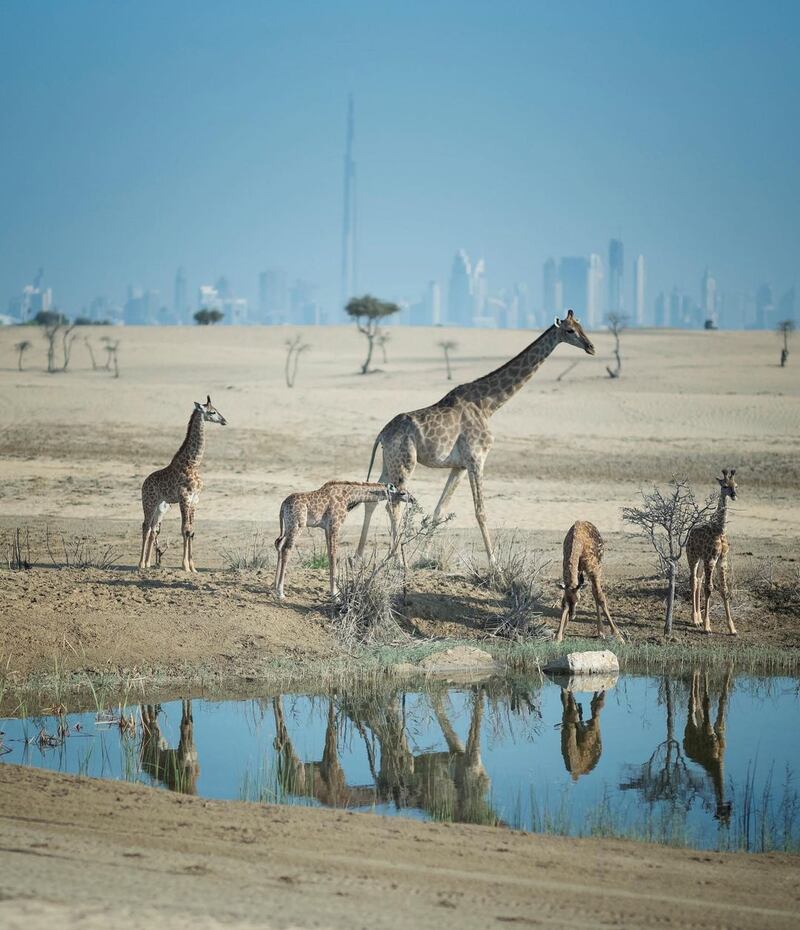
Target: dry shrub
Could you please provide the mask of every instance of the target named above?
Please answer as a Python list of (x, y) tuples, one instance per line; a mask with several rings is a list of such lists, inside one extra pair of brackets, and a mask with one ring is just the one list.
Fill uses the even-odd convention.
[(109, 544), (102, 544), (93, 536), (68, 535), (61, 532), (52, 533), (46, 527), (45, 536), (45, 543), (48, 555), (54, 567), (61, 568), (86, 569), (90, 568), (107, 569), (119, 560), (122, 555)]
[(271, 568), (272, 561), (273, 541), (263, 532), (256, 529), (247, 543), (243, 545), (223, 548), (221, 553), (226, 570), (235, 571), (258, 570)]
[(346, 649), (368, 644), (391, 644), (407, 638), (399, 623), (399, 608), (402, 600), (403, 584), (403, 570), (394, 559), (386, 558), (379, 561), (375, 551), (365, 559), (347, 558), (344, 562), (338, 580), (339, 593), (332, 610), (332, 621), (337, 638)]
[(768, 606), (769, 609), (775, 612), (800, 614), (800, 568), (796, 566), (779, 574), (779, 566), (771, 559), (752, 559), (737, 572), (737, 585)]
[(25, 527), (24, 532), (18, 527), (13, 531), (3, 534), (2, 541), (5, 560), (9, 570), (29, 570), (32, 566), (29, 528)]
[(542, 574), (549, 564), (539, 551), (528, 549), (516, 534), (498, 538), (495, 547), (495, 564), (487, 566), (483, 564), (483, 556), (477, 557), (474, 552), (462, 558), (467, 570), (468, 580), (478, 587), (503, 595), (503, 611), (495, 625), (487, 631), (492, 635), (509, 637), (514, 639), (544, 637), (552, 635), (542, 616), (544, 593)]

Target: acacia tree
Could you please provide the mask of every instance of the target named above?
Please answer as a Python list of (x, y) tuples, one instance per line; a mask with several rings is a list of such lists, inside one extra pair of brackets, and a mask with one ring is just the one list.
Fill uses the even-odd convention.
[(118, 352), (119, 344), (119, 340), (115, 340), (110, 337), (106, 336), (101, 338), (107, 355), (105, 367), (106, 370), (111, 370), (113, 364), (114, 378), (119, 378)]
[(785, 367), (789, 356), (789, 340), (791, 335), (795, 329), (795, 322), (792, 318), (778, 322), (777, 327), (777, 333), (783, 337), (783, 347), (781, 353), (781, 367)]
[(15, 344), (14, 348), (18, 353), (18, 370), (23, 371), (23, 354), (33, 346), (30, 340), (23, 340)]
[(285, 367), (285, 378), (287, 387), (293, 388), (296, 378), (299, 359), (299, 355), (303, 352), (308, 350), (311, 346), (303, 342), (301, 335), (297, 335), (294, 339), (286, 341), (287, 353)]
[(673, 614), (678, 567), (691, 530), (708, 516), (715, 506), (714, 500), (710, 498), (702, 506), (698, 504), (687, 479), (673, 476), (666, 492), (654, 486), (651, 492), (641, 492), (642, 502), (641, 507), (627, 507), (622, 510), (623, 519), (638, 529), (639, 533), (649, 539), (657, 555), (661, 571), (667, 580), (667, 588), (664, 631), (666, 636), (672, 633)]
[(613, 335), (615, 340), (614, 354), (616, 361), (616, 366), (614, 370), (607, 366), (607, 371), (610, 378), (619, 378), (621, 371), (620, 334), (624, 331), (628, 319), (627, 316), (615, 313), (609, 313), (606, 317), (609, 329)]
[(352, 298), (344, 309), (346, 313), (355, 320), (358, 331), (365, 335), (368, 345), (367, 357), (361, 369), (362, 374), (369, 374), (376, 337), (380, 334), (380, 327), (383, 320), (399, 311), (400, 307), (394, 303), (382, 301), (368, 294), (358, 298)]
[(194, 314), (194, 319), (198, 325), (213, 325), (221, 321), (224, 317), (224, 313), (217, 309), (203, 308)]
[(452, 374), (449, 353), (457, 348), (458, 344), (455, 340), (441, 340), (437, 345), (443, 350), (447, 375), (447, 380), (452, 380)]
[(63, 325), (59, 322), (42, 326), (44, 336), (47, 341), (47, 369), (48, 373), (52, 373), (56, 372), (55, 358), (56, 342), (58, 335)]

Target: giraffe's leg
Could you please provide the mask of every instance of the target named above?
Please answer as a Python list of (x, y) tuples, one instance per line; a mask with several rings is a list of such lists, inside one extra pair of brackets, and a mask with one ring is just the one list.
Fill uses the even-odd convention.
[(464, 468), (453, 468), (448, 476), (441, 496), (437, 504), (433, 514), (433, 519), (438, 521), (444, 508), (449, 502), (459, 483), (464, 473)]
[(332, 598), (338, 594), (336, 580), (336, 565), (339, 525), (334, 525), (326, 529), (326, 539), (329, 567), (330, 594)]
[(147, 564), (148, 550), (148, 544), (150, 540), (151, 530), (149, 521), (145, 518), (142, 525), (142, 545), (139, 563), (138, 567), (140, 571), (144, 570)]
[[(375, 510), (379, 506), (379, 502), (368, 502), (364, 504), (364, 519), (361, 534), (356, 552), (356, 557), (362, 558), (367, 541), (369, 532), (370, 523)], [(385, 483), (389, 480), (385, 465), (378, 479), (379, 483)]]
[(607, 598), (603, 589), (599, 573), (591, 578), (592, 588), (598, 613), (598, 623), (601, 628), (602, 626), (600, 615), (601, 608), (604, 616), (610, 627), (613, 634), (620, 642), (624, 642), (624, 638), (619, 628), (618, 628), (610, 614)]
[(158, 548), (158, 542), (161, 526), (160, 518), (155, 526), (151, 529), (150, 540), (147, 551), (146, 563), (145, 567), (150, 568), (154, 559), (156, 567), (160, 565), (160, 556)]
[(702, 620), (700, 609), (700, 584), (699, 571), (700, 563), (698, 559), (690, 566), (690, 570), (692, 593), (692, 621), (694, 626), (701, 626)]
[(291, 551), (293, 547), (295, 538), (294, 534), (287, 534), (283, 542), (282, 548), (279, 552), (279, 563), (276, 575), (276, 594), (281, 601), (285, 598), (284, 585), (287, 567)]
[(198, 573), (193, 558), (193, 544), (195, 535), (194, 526), (194, 521), (196, 509), (196, 502), (198, 498), (198, 494), (194, 494), (190, 502), (189, 513), (189, 524), (190, 528), (189, 545), (188, 551), (190, 571), (193, 573)]
[(564, 634), (570, 611), (568, 605), (564, 603), (557, 633), (555, 640), (557, 642), (562, 642), (564, 638)]
[(191, 568), (189, 558), (189, 542), (191, 530), (190, 517), (190, 505), (186, 499), (181, 499), (180, 506), (182, 525), (181, 530), (183, 542), (183, 553), (182, 566), (184, 571), (190, 572)]
[(496, 565), (489, 533), (486, 523), (486, 518), (483, 494), (483, 476), (482, 467), (475, 462), (468, 470), (476, 517), (483, 539), (489, 561), (492, 567)]
[(713, 575), (716, 564), (716, 560), (704, 562), (704, 597), (703, 628), (705, 633), (711, 633), (710, 610), (711, 597), (713, 590)]
[(725, 612), (730, 634), (736, 636), (737, 632), (732, 618), (729, 600), (728, 571), (727, 557), (723, 556), (719, 561), (720, 588)]

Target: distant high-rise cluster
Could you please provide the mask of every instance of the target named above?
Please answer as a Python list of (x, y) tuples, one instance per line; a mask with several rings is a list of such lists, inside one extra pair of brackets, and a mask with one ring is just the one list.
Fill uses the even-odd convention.
[[(542, 267), (541, 291), (522, 282), (492, 290), (487, 261), (482, 257), (473, 262), (465, 248), (456, 249), (444, 289), (435, 278), (415, 292), (418, 296), (409, 300), (398, 294), (378, 295), (396, 302), (402, 310), (385, 325), (484, 327), (533, 327), (545, 325), (571, 308), (590, 330), (603, 326), (611, 315), (627, 319), (627, 325), (696, 328), (774, 328), (779, 321), (795, 318), (795, 287), (778, 295), (768, 283), (761, 284), (754, 293), (721, 290), (709, 266), (690, 288), (675, 285), (658, 293), (648, 310), (645, 256), (636, 253), (627, 276), (624, 244), (620, 238), (609, 239), (606, 261), (600, 252), (547, 258)], [(182, 265), (175, 273), (171, 308), (164, 304), (157, 289), (130, 285), (122, 303), (98, 296), (76, 314), (88, 321), (140, 325), (192, 323), (196, 310), (218, 310), (224, 324), (313, 325), (345, 321), (344, 306), (358, 292), (355, 136), (354, 96), (348, 95), (345, 132), (339, 302), (320, 296), (317, 286), (301, 274), (296, 278), (271, 260), (257, 278), (257, 300), (251, 305), (224, 275), (196, 286), (196, 304), (192, 307), (187, 273)], [(9, 303), (8, 315), (1, 322), (27, 322), (55, 308), (52, 289), (42, 285), (42, 270)]]

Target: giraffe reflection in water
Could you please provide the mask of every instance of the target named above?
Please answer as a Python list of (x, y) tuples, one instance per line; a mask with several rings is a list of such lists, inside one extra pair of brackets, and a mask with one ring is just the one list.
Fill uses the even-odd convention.
[(409, 745), (401, 697), (396, 693), (381, 701), (340, 699), (339, 706), (340, 720), (348, 719), (365, 744), (373, 785), (347, 786), (338, 757), (338, 727), (334, 700), (329, 700), (323, 757), (319, 763), (303, 762), (297, 755), (286, 727), (281, 699), (273, 700), (276, 728), (275, 744), (281, 785), (287, 793), (314, 798), (324, 805), (340, 807), (365, 807), (388, 802), (400, 809), (413, 808), (426, 811), (434, 818), (485, 824), (497, 824), (501, 822), (488, 801), (490, 781), (481, 759), (480, 739), (484, 710), (484, 692), (481, 687), (472, 694), (469, 728), (465, 744), (458, 736), (447, 713), (443, 693), (430, 695), (432, 709), (447, 746), (447, 751), (414, 753)]
[(579, 777), (590, 772), (596, 767), (602, 752), (600, 725), (600, 714), (605, 702), (605, 691), (595, 692), (590, 704), (591, 716), (589, 722), (584, 722), (582, 705), (576, 701), (573, 693), (562, 688), (561, 692), (562, 712), (561, 739), (561, 750), (566, 770), (571, 776), (573, 781), (577, 781)]
[(716, 718), (712, 724), (709, 684), (709, 673), (694, 669), (689, 695), (686, 726), (684, 734), (683, 747), (687, 757), (702, 767), (710, 779), (715, 793), (715, 818), (726, 824), (729, 822), (733, 803), (725, 800), (724, 758), (726, 744), (725, 734), (727, 706), (731, 686), (732, 672), (729, 666), (723, 681), (718, 700)]
[(200, 771), (193, 733), (193, 720), (191, 710), (191, 701), (183, 700), (180, 727), (180, 736), (177, 748), (170, 748), (166, 740), (161, 733), (157, 718), (161, 710), (161, 705), (141, 705), (142, 735), (140, 750), (140, 762), (142, 770), (171, 790), (192, 795), (197, 795), (197, 779)]

